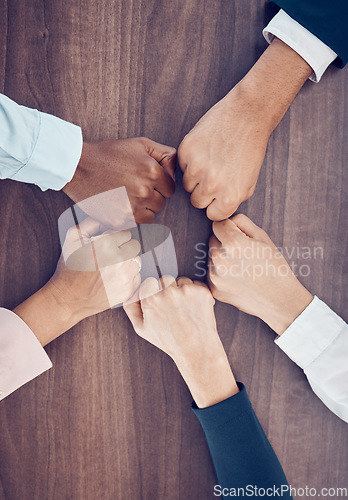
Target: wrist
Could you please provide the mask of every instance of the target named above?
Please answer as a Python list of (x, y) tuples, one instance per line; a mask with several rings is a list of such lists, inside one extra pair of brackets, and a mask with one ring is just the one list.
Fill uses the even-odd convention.
[(43, 347), (69, 329), (82, 319), (72, 312), (63, 301), (58, 298), (50, 282), (47, 284), (21, 304), (15, 308), (13, 312), (19, 316), (28, 326), (33, 332)]
[(62, 189), (63, 192), (75, 202), (81, 201), (83, 198), (83, 194), (82, 190), (83, 180), (86, 176), (86, 172), (88, 169), (88, 160), (91, 154), (91, 150), (93, 147), (93, 143), (89, 143), (84, 141), (83, 143), (81, 156), (73, 177)]
[(265, 95), (260, 94), (260, 84), (253, 75), (248, 74), (225, 96), (226, 104), (231, 106), (231, 119), (235, 115), (233, 107), (236, 100), (239, 102), (239, 106), (242, 111), (241, 117), (251, 130), (250, 131), (264, 137), (267, 141), (272, 132), (281, 118), (277, 119), (279, 114), (275, 108), (269, 105), (269, 102)]
[(261, 128), (265, 126), (271, 133), (278, 124), (302, 86), (312, 73), (312, 69), (304, 59), (286, 44), (279, 39), (275, 38), (259, 59), (243, 79), (237, 85), (244, 101), (250, 109), (257, 113)]
[(190, 357), (185, 359), (181, 357), (179, 361), (173, 358), (190, 391), (195, 402), (199, 408), (204, 408), (218, 403), (238, 393), (239, 390), (234, 377), (226, 354), (221, 344), (218, 348), (208, 349), (201, 353), (196, 352)]
[(313, 300), (313, 296), (301, 283), (297, 282), (293, 287), (289, 286), (283, 293), (279, 294), (280, 299), (278, 303), (274, 303), (269, 307), (265, 316), (263, 319), (280, 337), (286, 330), (300, 315)]

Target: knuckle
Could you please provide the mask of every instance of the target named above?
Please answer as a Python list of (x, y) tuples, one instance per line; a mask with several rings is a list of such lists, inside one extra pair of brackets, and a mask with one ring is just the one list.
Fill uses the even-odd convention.
[(219, 186), (220, 182), (216, 175), (213, 175), (213, 174), (209, 172), (206, 176), (205, 178), (204, 185), (202, 186), (208, 193), (209, 194), (213, 192), (218, 191)]
[(232, 195), (226, 193), (222, 195), (219, 201), (220, 201), (220, 203), (223, 208), (227, 208), (235, 205), (237, 202), (236, 198)]
[(192, 291), (192, 287), (191, 284), (187, 283), (184, 283), (181, 287), (182, 292), (186, 298), (187, 297), (190, 296)]
[(161, 290), (161, 294), (163, 297), (168, 299), (168, 301), (172, 302), (176, 300), (177, 296), (177, 291), (178, 291), (177, 287), (169, 286), (170, 287), (166, 287)]
[(190, 162), (187, 169), (189, 174), (194, 177), (198, 175), (201, 169), (201, 164), (196, 160)]
[(219, 195), (218, 202), (220, 209), (227, 213), (228, 212), (229, 212), (228, 216), (229, 215), (233, 208), (239, 206), (240, 202), (239, 198), (233, 193), (228, 192), (224, 191), (220, 196)]
[(158, 166), (152, 158), (149, 158), (149, 159), (146, 164), (146, 174), (148, 178), (152, 180), (156, 180), (157, 179), (159, 175), (159, 171)]
[(202, 186), (201, 190), (201, 194), (204, 196), (213, 194), (216, 190), (216, 183), (213, 181), (211, 181), (207, 180)]
[(148, 199), (150, 196), (152, 189), (148, 186), (144, 184), (143, 184), (138, 187), (138, 196), (139, 198)]

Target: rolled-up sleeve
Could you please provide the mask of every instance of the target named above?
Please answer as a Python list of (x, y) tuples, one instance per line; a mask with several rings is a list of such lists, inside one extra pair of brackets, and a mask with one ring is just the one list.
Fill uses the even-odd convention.
[(60, 190), (72, 179), (79, 161), (82, 150), (82, 133), (80, 127), (51, 115), (19, 105), (7, 97), (0, 94), (0, 179), (10, 179), (38, 185), (42, 190), (50, 189)]
[(13, 312), (0, 307), (0, 401), (23, 385), (47, 370), (52, 367), (52, 363), (37, 338), (27, 325)]
[(339, 316), (316, 296), (309, 305), (281, 336), (276, 339), (275, 343), (298, 365), (303, 369), (313, 390), (328, 408), (343, 420), (348, 422), (348, 326), (343, 319)]

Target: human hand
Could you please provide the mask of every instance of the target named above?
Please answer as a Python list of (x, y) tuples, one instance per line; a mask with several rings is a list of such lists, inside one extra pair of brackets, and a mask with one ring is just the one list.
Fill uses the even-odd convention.
[(137, 334), (166, 353), (173, 359), (186, 382), (198, 407), (210, 406), (237, 393), (238, 389), (217, 331), (214, 312), (214, 300), (207, 286), (202, 283), (183, 277), (176, 280), (170, 276), (164, 276), (159, 282), (154, 278), (149, 278), (143, 282), (139, 290), (139, 301), (128, 304), (124, 304), (124, 308)]
[(222, 220), (233, 214), (241, 202), (249, 198), (253, 194), (264, 157), (269, 136), (271, 132), (270, 127), (260, 125), (261, 116), (247, 103), (248, 97), (244, 95), (242, 89), (237, 85), (231, 92), (209, 110), (186, 136), (180, 145), (178, 152), (178, 158), (180, 166), (184, 174), (183, 183), (185, 190), (191, 193), (191, 202), (194, 207), (202, 209), (207, 207), (207, 217), (213, 220)]
[(88, 215), (98, 220), (108, 227), (119, 227), (119, 213), (121, 206), (112, 189), (125, 186), (136, 223), (140, 224), (152, 222), (156, 213), (163, 209), (167, 198), (173, 195), (175, 188), (174, 174), (176, 158), (176, 149), (160, 144), (146, 138), (132, 138), (130, 139), (105, 141), (94, 143), (84, 143), (81, 158), (73, 179), (62, 190), (77, 204), (99, 193), (103, 193), (103, 204), (98, 198), (80, 206)]
[(297, 279), (283, 256), (265, 232), (244, 215), (238, 214), (230, 219), (213, 223), (213, 235), (210, 240), (209, 247), (208, 279), (210, 288), (214, 297), (219, 300), (233, 305), (242, 311), (260, 318), (270, 326), (280, 336), (312, 301), (313, 297)]
[(123, 302), (131, 297), (140, 284), (140, 259), (133, 260), (138, 254), (140, 250), (139, 241), (131, 239), (131, 233), (127, 231), (115, 233), (108, 233), (97, 236), (93, 236), (104, 229), (100, 223), (87, 217), (79, 226), (69, 229), (63, 247), (62, 254), (58, 262), (56, 270), (49, 282), (31, 297), (17, 307), (14, 311), (29, 326), (41, 343), (45, 345), (86, 317), (96, 314)]
[(183, 181), (184, 188), (191, 194), (191, 204), (197, 208), (207, 208), (207, 216), (213, 220), (223, 220), (232, 215), (241, 203), (249, 198), (254, 192), (270, 135), (281, 119), (294, 98), (311, 73), (311, 68), (296, 52), (276, 38), (245, 77), (220, 101), (205, 114), (185, 137), (178, 150), (178, 161), (184, 174)]

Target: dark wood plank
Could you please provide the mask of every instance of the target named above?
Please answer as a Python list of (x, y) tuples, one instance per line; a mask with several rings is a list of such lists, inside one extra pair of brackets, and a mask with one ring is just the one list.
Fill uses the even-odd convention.
[[(264, 1), (207, 1), (76, 0), (17, 2), (0, 1), (0, 84), (8, 97), (82, 125), (86, 140), (144, 135), (176, 147), (198, 118), (242, 77), (266, 46), (261, 34), (270, 12)], [(170, 359), (136, 336), (121, 310), (113, 310), (83, 322), (46, 348), (55, 367), (7, 398), (0, 404), (0, 497), (8, 500), (59, 499), (204, 499), (212, 498), (214, 475), (203, 433), (190, 409), (190, 395)], [(297, 266), (310, 264), (310, 274), (301, 280), (340, 314), (346, 314), (347, 240), (347, 171), (343, 162), (347, 155), (344, 137), (348, 113), (342, 104), (346, 100), (348, 73), (330, 68), (319, 85), (307, 83), (271, 139), (256, 192), (240, 209), (267, 230), (278, 246), (288, 249), (323, 247), (323, 258), (291, 258)], [(344, 486), (348, 471), (348, 440), (345, 424), (328, 411), (311, 391), (303, 374), (273, 343), (274, 335), (264, 324), (225, 305), (215, 305), (219, 330), (238, 379), (244, 382), (262, 424), (293, 486)], [(0, 305), (11, 308), (38, 289), (52, 275), (59, 252), (57, 218), (70, 205), (63, 193), (42, 192), (36, 187), (8, 181), (0, 181)], [(191, 207), (178, 172), (178, 190), (156, 222), (168, 224), (175, 240), (180, 273), (197, 278), (200, 272), (198, 261), (212, 231), (204, 213)]]

